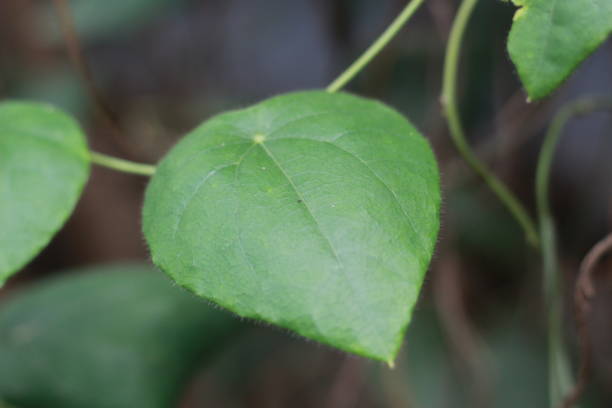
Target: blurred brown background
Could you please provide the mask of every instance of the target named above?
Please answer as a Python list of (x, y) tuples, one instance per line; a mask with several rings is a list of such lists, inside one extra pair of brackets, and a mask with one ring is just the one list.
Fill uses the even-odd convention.
[[(429, 138), (440, 161), (444, 190), (443, 224), (434, 261), (397, 367), (393, 371), (376, 363), (346, 356), (271, 328), (255, 326), (218, 355), (213, 364), (203, 369), (185, 393), (183, 407), (542, 407), (546, 400), (545, 312), (542, 305), (540, 260), (524, 243), (522, 233), (491, 194), (456, 155), (440, 112), (439, 98), (445, 41), (458, 1), (428, 0), (400, 35), (347, 89), (352, 92), (382, 100), (404, 113)], [(49, 0), (0, 0), (0, 97), (52, 102), (78, 117), (94, 150), (137, 161), (156, 163), (179, 138), (202, 121), (224, 110), (242, 107), (278, 93), (326, 86), (371, 43), (406, 3), (398, 0), (225, 0), (116, 0), (71, 2), (85, 56), (101, 94), (117, 117), (117, 129), (100, 115), (68, 57), (56, 14)], [(468, 32), (461, 67), (461, 107), (466, 128), (476, 150), (533, 210), (534, 169), (544, 131), (559, 106), (580, 96), (612, 94), (612, 43), (608, 42), (584, 63), (558, 93), (543, 102), (529, 105), (504, 47), (514, 9), (511, 4), (496, 0), (481, 0)], [(612, 228), (612, 116), (595, 114), (570, 122), (560, 145), (553, 169), (552, 200), (560, 235), (560, 260), (568, 290), (566, 323), (569, 345), (576, 343), (570, 295), (579, 263), (586, 252)], [(73, 267), (117, 261), (149, 259), (139, 220), (146, 179), (96, 168), (73, 217), (44, 253), (10, 282), (7, 292), (30, 281)], [(609, 261), (599, 267), (597, 296), (591, 325), (594, 371), (585, 406), (612, 406), (612, 287)]]

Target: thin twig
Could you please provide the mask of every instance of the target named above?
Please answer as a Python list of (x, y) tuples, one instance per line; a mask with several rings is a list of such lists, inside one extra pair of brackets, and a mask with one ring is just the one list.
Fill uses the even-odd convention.
[(462, 380), (467, 382), (471, 400), (471, 407), (487, 407), (491, 406), (493, 383), (490, 360), (487, 346), (470, 320), (465, 306), (464, 291), (462, 279), (461, 262), (453, 251), (447, 250), (445, 256), (441, 259), (436, 271), (434, 282), (434, 300), (445, 336), (462, 372), (466, 372), (467, 376), (462, 376)]
[[(107, 124), (111, 131), (117, 144), (122, 147), (124, 151), (129, 151), (124, 141), (118, 118), (96, 86), (93, 75), (88, 63), (83, 54), (81, 44), (75, 26), (68, 2), (68, 0), (52, 0), (54, 6), (60, 21), (61, 28), (65, 41), (67, 51), (70, 61), (77, 71), (91, 100), (99, 115)], [(91, 159), (93, 163), (122, 172), (140, 175), (151, 176), (155, 173), (155, 166), (133, 162), (91, 151)]]
[(442, 0), (432, 0), (428, 2), (428, 8), (432, 17), (436, 31), (442, 40), (446, 39), (450, 31), (452, 24), (452, 10), (450, 5), (448, 1)]
[(393, 39), (400, 30), (409, 20), (422, 4), (424, 0), (411, 0), (397, 17), (366, 51), (325, 89), (332, 94), (341, 89), (363, 69), (375, 56), (379, 54), (384, 47)]
[(337, 374), (330, 390), (327, 406), (331, 408), (347, 408), (355, 406), (359, 399), (360, 389), (363, 384), (362, 372), (363, 368), (360, 360), (352, 356), (346, 356), (340, 365)]
[(576, 404), (584, 391), (589, 380), (591, 351), (590, 344), (590, 336), (588, 328), (588, 322), (592, 307), (591, 303), (596, 293), (593, 281), (593, 275), (599, 262), (607, 253), (612, 252), (612, 232), (605, 238), (596, 244), (589, 252), (581, 264), (579, 274), (576, 282), (574, 298), (574, 304), (580, 347), (580, 364), (576, 383), (561, 405), (561, 408), (571, 408)]
[(98, 112), (115, 134), (120, 135), (121, 133), (119, 122), (117, 117), (96, 86), (91, 69), (82, 52), (81, 43), (78, 36), (68, 2), (68, 0), (52, 0), (60, 21), (61, 28), (64, 38), (69, 59), (79, 74), (84, 85)]

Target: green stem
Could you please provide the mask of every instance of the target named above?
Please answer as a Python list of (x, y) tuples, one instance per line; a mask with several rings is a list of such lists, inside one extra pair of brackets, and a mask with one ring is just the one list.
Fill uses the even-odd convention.
[(536, 197), (542, 247), (544, 294), (548, 312), (549, 395), (551, 408), (559, 406), (572, 388), (573, 379), (571, 374), (569, 360), (563, 346), (562, 309), (562, 290), (557, 261), (557, 241), (554, 220), (550, 209), (549, 192), (551, 167), (555, 150), (564, 128), (568, 121), (574, 117), (595, 111), (607, 109), (612, 110), (612, 98), (584, 98), (564, 106), (554, 118), (546, 134), (538, 160), (536, 179)]
[(563, 307), (561, 283), (558, 274), (559, 274), (557, 261), (556, 234), (554, 224), (550, 218), (540, 218), (540, 238), (542, 242), (542, 253), (544, 292), (546, 311), (548, 316), (547, 329), (548, 361), (548, 382), (549, 406), (554, 408), (560, 405), (564, 397), (572, 388), (573, 381), (568, 356), (563, 344), (563, 332), (562, 315)]
[(527, 241), (535, 247), (539, 245), (537, 230), (535, 224), (523, 206), (514, 195), (477, 157), (467, 142), (461, 122), (457, 104), (457, 83), (458, 67), (461, 45), (467, 24), (478, 0), (464, 0), (461, 5), (454, 21), (447, 45), (444, 70), (442, 95), (441, 99), (448, 123), (451, 136), (456, 148), (464, 159), (476, 173), (482, 177), (485, 182), (501, 201), (522, 227), (526, 235)]
[(90, 154), (91, 161), (96, 164), (121, 172), (146, 176), (151, 176), (156, 172), (156, 167), (152, 165), (142, 164), (129, 161), (109, 156), (92, 151)]
[(332, 93), (341, 89), (361, 71), (384, 47), (388, 44), (422, 4), (425, 0), (411, 0), (402, 11), (388, 27), (372, 45), (352, 64), (336, 79), (325, 89), (329, 92)]

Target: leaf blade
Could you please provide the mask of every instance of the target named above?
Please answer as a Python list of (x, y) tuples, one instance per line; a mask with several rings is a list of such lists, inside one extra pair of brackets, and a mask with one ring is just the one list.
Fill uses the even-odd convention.
[(84, 136), (76, 123), (66, 115), (46, 105), (22, 102), (5, 102), (0, 105), (0, 225), (4, 226), (0, 239), (0, 285), (44, 248), (69, 217), (73, 210), (89, 175), (89, 155)]
[(163, 408), (175, 404), (183, 388), (203, 359), (210, 358), (240, 328), (240, 323), (233, 317), (209, 307), (200, 299), (176, 287), (163, 275), (149, 266), (137, 264), (122, 264), (87, 268), (41, 281), (14, 294), (0, 306), (0, 398), (21, 407), (102, 408)]
[(586, 58), (612, 33), (612, 2), (596, 0), (514, 0), (515, 5), (521, 7), (516, 13), (508, 41), (508, 50), (512, 60), (517, 68), (520, 77), (531, 99), (535, 100), (543, 98), (559, 87), (579, 65)]
[(397, 352), (433, 250), (439, 224), (439, 185), (436, 161), (425, 139), (398, 113), (381, 104), (346, 94), (331, 94), (315, 91), (278, 96), (247, 109), (215, 117), (183, 139), (161, 163), (147, 191), (143, 213), (143, 228), (155, 263), (182, 285), (240, 315), (269, 322), (321, 342), (368, 357), (391, 362)]

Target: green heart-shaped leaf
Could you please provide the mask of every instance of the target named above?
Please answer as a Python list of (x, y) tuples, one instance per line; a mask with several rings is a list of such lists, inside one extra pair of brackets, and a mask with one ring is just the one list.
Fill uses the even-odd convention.
[(214, 355), (239, 326), (239, 322), (228, 314), (216, 311), (191, 294), (176, 287), (161, 273), (143, 265), (114, 265), (87, 269), (46, 280), (18, 293), (0, 306), (0, 399), (22, 408), (166, 408), (175, 405), (179, 395), (202, 359)]
[(32, 103), (8, 102), (0, 104), (0, 230), (0, 287), (8, 277), (19, 269), (39, 252), (62, 226), (72, 212), (88, 177), (90, 158), (83, 133), (75, 122), (65, 114), (46, 105)]
[(556, 89), (575, 70), (577, 66), (603, 42), (612, 31), (612, 1), (608, 0), (512, 0), (516, 5), (522, 7), (516, 12), (508, 43), (508, 50), (531, 99), (535, 100), (544, 97)]
[(147, 191), (143, 215), (143, 228), (155, 263), (182, 285), (240, 315), (273, 323), (302, 335), (345, 350), (391, 363), (400, 345), (433, 251), (439, 225), (439, 179), (436, 161), (426, 140), (398, 113), (380, 103), (349, 95), (315, 91), (281, 95), (246, 109), (216, 116), (188, 135), (162, 161)]

